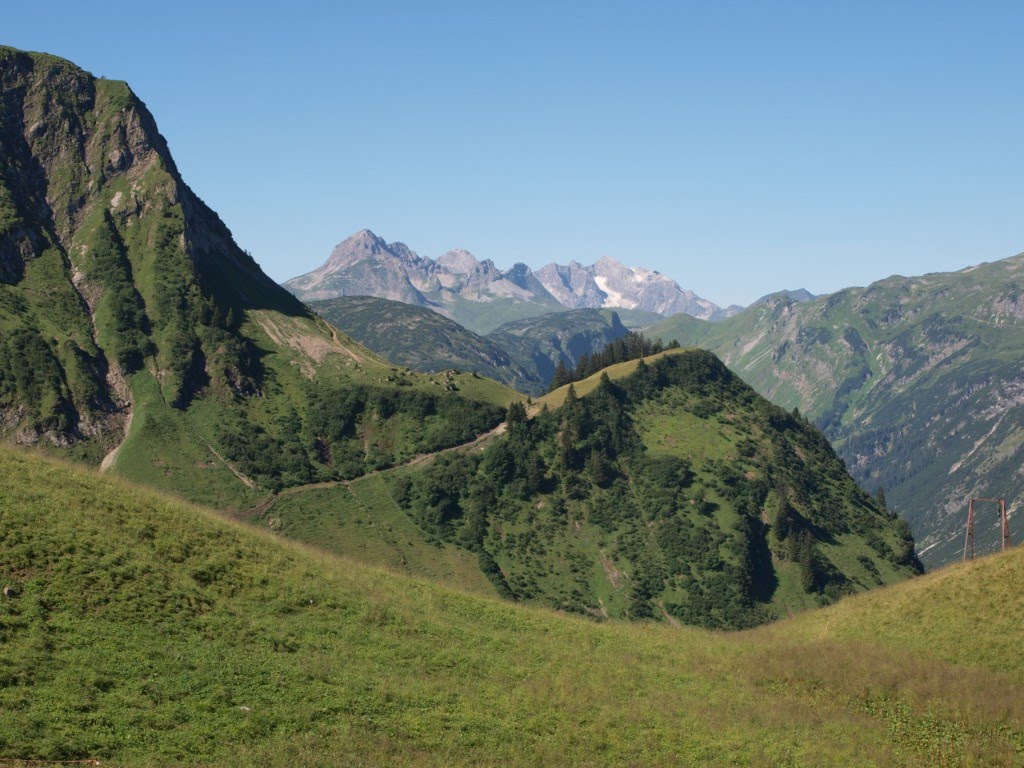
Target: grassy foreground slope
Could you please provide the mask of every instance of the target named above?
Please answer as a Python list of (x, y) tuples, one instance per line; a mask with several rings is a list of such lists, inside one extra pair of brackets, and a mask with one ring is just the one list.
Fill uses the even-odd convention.
[[(1005, 644), (989, 603), (965, 600), (995, 575), (1019, 583), (1024, 574), (1020, 551), (844, 601), (827, 612), (737, 635), (651, 625), (606, 624), (467, 595), (351, 564), (233, 525), (204, 510), (34, 455), (1, 449), (0, 578), (7, 590), (0, 600), (0, 755), (60, 759), (95, 757), (110, 765), (944, 765), (1014, 765), (1024, 750), (1024, 665), (1019, 654), (974, 653)], [(1008, 591), (999, 609), (1011, 624), (1024, 618), (1020, 595)], [(886, 610), (899, 610), (909, 597), (919, 620), (889, 622)], [(932, 645), (918, 636), (934, 615), (941, 642)], [(886, 627), (879, 642), (864, 619), (874, 616)], [(940, 621), (956, 608), (962, 621)]]

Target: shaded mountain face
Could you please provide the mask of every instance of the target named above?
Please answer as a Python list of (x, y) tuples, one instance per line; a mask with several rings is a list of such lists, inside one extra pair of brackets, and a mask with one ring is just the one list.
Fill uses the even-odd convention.
[(312, 302), (308, 305), (335, 327), (392, 362), (423, 372), (436, 372), (449, 369), (474, 372), (503, 383), (523, 393), (537, 395), (546, 391), (558, 366), (574, 367), (582, 355), (598, 352), (610, 342), (625, 336), (628, 331), (614, 311), (589, 309), (565, 311), (505, 324), (486, 335), (478, 335), (430, 309), (374, 297), (360, 296)]
[[(469, 376), (419, 377), (399, 370), (332, 329), (271, 279), (234, 243), (228, 229), (182, 180), (150, 113), (125, 83), (97, 79), (63, 59), (0, 47), (0, 438), (63, 452), (204, 503), (238, 508), (281, 486), (387, 465), (419, 450), (465, 440), (500, 419), (501, 410), (479, 400), (503, 405), (515, 394), (495, 383)], [(343, 391), (351, 422), (343, 430), (312, 407), (319, 397), (336, 404)], [(367, 259), (380, 254), (379, 246), (369, 238), (358, 244)], [(462, 429), (451, 429), (438, 410), (456, 414)]]
[(675, 281), (655, 271), (626, 267), (606, 256), (590, 267), (571, 262), (567, 267), (551, 264), (535, 272), (520, 262), (507, 271), (500, 270), (489, 260), (479, 261), (465, 250), (452, 250), (435, 260), (419, 256), (400, 243), (387, 243), (366, 229), (338, 244), (323, 267), (287, 281), (284, 286), (305, 302), (342, 296), (367, 295), (430, 307), (476, 332), (487, 333), (503, 323), (532, 317), (566, 308), (620, 308), (668, 316), (682, 312), (697, 317), (715, 320), (734, 314), (739, 307), (722, 308), (679, 287)]
[(531, 359), (525, 366), (487, 336), (475, 334), (452, 320), (428, 308), (370, 296), (354, 296), (312, 302), (308, 305), (332, 325), (392, 362), (418, 371), (435, 372), (451, 369), (474, 372), (508, 385), (521, 392), (538, 394), (547, 384), (539, 378)]
[(487, 338), (502, 348), (525, 369), (530, 372), (531, 379), (539, 381), (543, 385), (526, 390), (533, 395), (546, 391), (559, 365), (573, 369), (584, 355), (591, 355), (601, 351), (610, 343), (625, 336), (629, 331), (614, 310), (577, 309), (504, 324), (490, 333)]
[[(650, 334), (710, 348), (760, 392), (785, 408), (797, 407), (821, 425), (859, 482), (868, 489), (883, 488), (889, 503), (911, 522), (924, 562), (937, 566), (961, 557), (968, 496), (1004, 498), (1012, 511), (1024, 506), (1024, 368), (1024, 255), (955, 272), (908, 278), (898, 276), (803, 303), (777, 295), (718, 325), (670, 319), (650, 329)], [(998, 528), (987, 524), (977, 534), (980, 548), (998, 547)]]
[(132, 399), (129, 376), (141, 370), (153, 370), (162, 399), (175, 407), (186, 407), (203, 388), (244, 396), (260, 389), (262, 372), (253, 345), (236, 331), (245, 310), (267, 309), (305, 318), (306, 311), (265, 276), (252, 259), (234, 244), (226, 227), (183, 183), (149, 112), (124, 83), (96, 79), (62, 59), (3, 48), (0, 52), (0, 396), (2, 432), (21, 442), (33, 442), (45, 434), (49, 442), (63, 445), (118, 433)]

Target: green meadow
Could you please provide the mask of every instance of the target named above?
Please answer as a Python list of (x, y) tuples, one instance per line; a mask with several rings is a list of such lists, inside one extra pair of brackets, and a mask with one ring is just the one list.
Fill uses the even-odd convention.
[(761, 765), (766, 766), (1019, 765), (1024, 755), (1024, 662), (1018, 650), (1024, 626), (1024, 603), (1015, 587), (1024, 576), (1024, 557), (1016, 550), (842, 600), (832, 607), (742, 633), (725, 633), (657, 624), (596, 621), (450, 589), (294, 544), (146, 489), (32, 454), (3, 449), (0, 453), (0, 580), (7, 589), (0, 599), (0, 756), (55, 759), (97, 758), (107, 765), (523, 765)]

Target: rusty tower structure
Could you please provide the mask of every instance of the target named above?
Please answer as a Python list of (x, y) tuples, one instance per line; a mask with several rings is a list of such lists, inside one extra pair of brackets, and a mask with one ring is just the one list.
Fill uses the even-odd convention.
[(969, 498), (966, 534), (963, 560), (973, 560), (975, 555), (974, 548), (974, 506), (976, 502), (991, 502), (999, 505), (1001, 533), (1001, 549), (1004, 550), (1010, 547), (1010, 534), (1005, 499), (979, 498)]

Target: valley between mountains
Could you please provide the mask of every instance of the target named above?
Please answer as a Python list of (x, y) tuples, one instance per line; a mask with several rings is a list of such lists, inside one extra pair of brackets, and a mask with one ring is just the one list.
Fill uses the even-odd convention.
[(747, 309), (718, 307), (657, 273), (613, 261), (504, 270), (457, 249), (432, 260), (365, 230), (339, 244), (323, 267), (277, 286), (235, 242), (226, 225), (183, 180), (148, 108), (125, 83), (95, 77), (64, 59), (0, 47), (0, 756), (107, 764), (708, 765), (1014, 765), (1024, 753), (1023, 671), (1014, 650), (1024, 603), (1012, 588), (1023, 562), (1017, 551), (921, 576), (924, 566), (954, 561), (959, 508), (967, 494), (1002, 494), (1015, 512), (1022, 500), (1021, 256), (947, 275), (893, 279), (819, 298), (800, 291), (769, 295)]
[[(508, 322), (480, 337), (436, 312), (381, 289), (379, 280), (343, 279), (333, 260), (339, 254), (365, 271), (379, 271), (394, 258), (367, 259), (357, 244), (370, 234), (362, 232), (341, 243), (318, 274), (331, 274), (334, 288), (352, 295), (310, 304), (319, 314), (389, 358), (424, 372), (449, 367), (477, 372), (534, 395), (542, 393), (554, 378), (557, 366), (574, 367), (632, 331), (711, 350), (764, 397), (788, 409), (797, 408), (825, 432), (862, 488), (884, 492), (888, 503), (910, 522), (925, 563), (943, 565), (962, 555), (967, 498), (1005, 498), (1011, 515), (1024, 504), (1024, 413), (1022, 409), (1024, 342), (1022, 302), (1024, 255), (949, 273), (883, 279), (865, 288), (852, 288), (821, 297), (802, 290), (769, 293), (747, 308), (711, 313), (669, 305), (670, 317), (637, 308), (637, 294), (605, 293), (570, 269), (577, 292), (559, 293), (560, 301), (578, 304), (603, 302), (605, 309), (549, 310), (530, 319)], [(999, 526), (986, 524), (977, 539), (989, 551), (999, 545)], [(478, 295), (476, 306), (494, 309), (494, 298)], [(595, 275), (611, 263), (603, 259), (591, 270)], [(547, 267), (538, 274), (553, 275), (561, 268)], [(664, 311), (667, 305), (647, 305)]]

